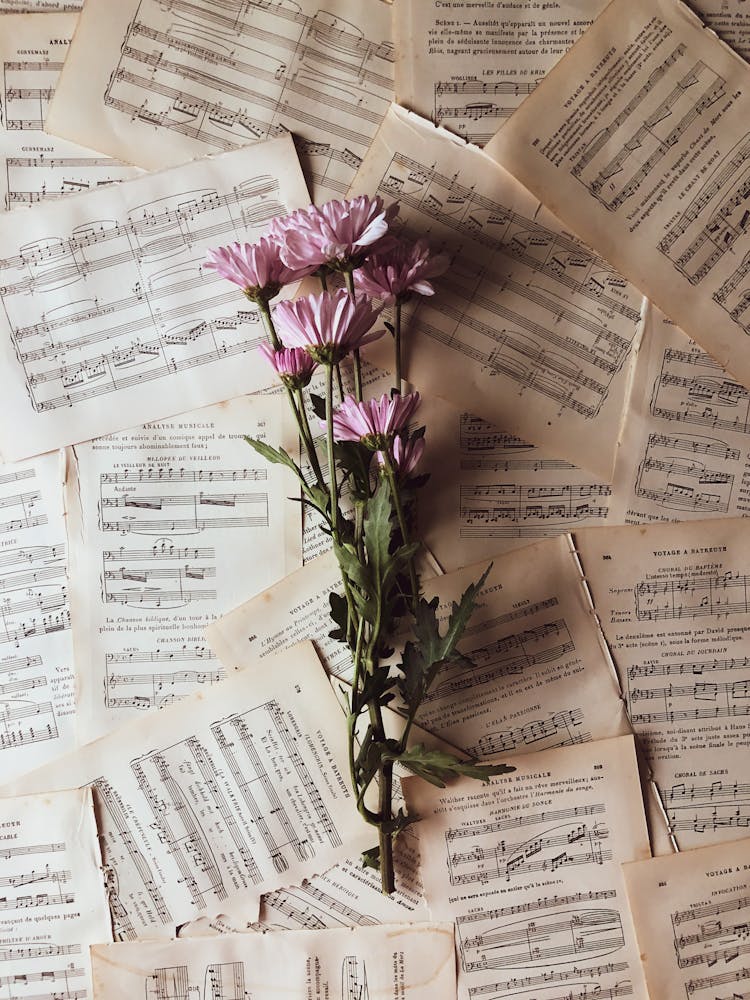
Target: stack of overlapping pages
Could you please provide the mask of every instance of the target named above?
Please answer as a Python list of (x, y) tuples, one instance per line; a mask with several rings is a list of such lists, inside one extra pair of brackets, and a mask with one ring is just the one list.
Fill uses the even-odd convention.
[[(0, 997), (4, 1000), (451, 1000), (738, 999), (750, 993), (750, 280), (750, 0), (449, 0), (84, 0), (0, 0), (0, 454)], [(444, 609), (494, 561), (463, 647), (472, 663), (445, 671), (419, 717), (421, 740), (517, 768), (483, 786), (464, 778), (444, 789), (405, 777), (401, 794), (422, 820), (398, 840), (397, 892), (389, 898), (357, 859), (372, 839), (351, 801), (339, 691), (351, 673), (344, 647), (327, 638), (328, 594), (339, 572), (282, 467), (263, 464), (243, 434), (297, 450), (296, 429), (255, 350), (263, 337), (257, 311), (203, 264), (208, 247), (257, 239), (274, 216), (352, 193), (398, 202), (403, 229), (450, 253), (452, 267), (410, 318), (410, 382), (421, 391), (428, 442), (420, 528), (431, 557), (424, 592)], [(367, 358), (367, 382), (387, 385), (389, 360), (376, 344)]]

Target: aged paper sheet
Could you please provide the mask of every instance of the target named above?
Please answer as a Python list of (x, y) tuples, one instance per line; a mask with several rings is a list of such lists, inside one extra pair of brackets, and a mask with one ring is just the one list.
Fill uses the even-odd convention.
[[(629, 731), (618, 683), (589, 607), (578, 564), (565, 536), (497, 558), (460, 648), (474, 661), (474, 667), (444, 670), (416, 720), (423, 729), (476, 757), (523, 752), (619, 735)], [(208, 641), (226, 667), (240, 670), (249, 660), (312, 636), (330, 673), (349, 677), (350, 661), (345, 645), (320, 638), (328, 612), (328, 592), (338, 588), (338, 568), (332, 553), (310, 564), (266, 592), (213, 623), (206, 632)], [(485, 562), (423, 583), (426, 598), (439, 597), (438, 619), (445, 626), (452, 605), (489, 565)]]
[(750, 511), (750, 392), (736, 382), (706, 353), (655, 309), (650, 311), (635, 371), (631, 401), (615, 471), (611, 503), (611, 524), (700, 519), (727, 516), (743, 516)]
[(0, 622), (0, 759), (4, 781), (9, 781), (67, 752), (75, 746), (75, 683), (67, 583), (65, 511), (63, 504), (63, 464), (61, 454), (51, 453), (35, 460), (0, 466), (0, 592), (2, 596), (2, 618)]
[(78, 18), (75, 13), (24, 15), (3, 16), (0, 20), (0, 65), (2, 69), (2, 89), (0, 93), (0, 206), (8, 209), (90, 189), (112, 182), (136, 176), (140, 171), (66, 141), (57, 139), (44, 132), (44, 122)]
[(588, 529), (576, 534), (575, 541), (600, 622), (618, 669), (632, 724), (652, 770), (674, 838), (682, 850), (745, 837), (750, 826), (750, 798), (746, 762), (750, 738), (750, 644), (750, 604), (747, 570), (750, 553), (750, 522), (744, 519)]
[(0, 800), (0, 860), (2, 869), (0, 907), (0, 993), (9, 1000), (93, 1000), (89, 945), (111, 942), (112, 934), (106, 899), (91, 791), (83, 789), (38, 796), (27, 796)]
[(246, 911), (264, 892), (297, 882), (371, 846), (372, 833), (357, 814), (347, 782), (347, 749), (339, 705), (309, 643), (278, 655), (274, 662), (252, 667), (155, 715), (135, 720), (106, 737), (2, 790), (36, 793), (64, 787), (94, 785), (104, 861), (109, 874), (110, 907), (117, 937), (173, 937), (176, 925), (200, 916), (212, 917), (239, 900)]
[(344, 195), (392, 100), (394, 54), (391, 39), (391, 7), (380, 0), (328, 0), (322, 8), (316, 0), (225, 4), (222, 0), (166, 0), (87, 0), (48, 122), (49, 131), (149, 169), (177, 165), (201, 153), (231, 149), (289, 131), (295, 133), (313, 198), (319, 203)]
[(623, 871), (645, 969), (647, 983), (652, 997), (704, 1000), (743, 1000), (750, 980), (750, 947), (748, 940), (750, 913), (750, 842), (746, 841), (688, 852), (670, 857), (623, 865)]
[(77, 11), (81, 9), (83, 0), (1, 0), (0, 5), (0, 13), (43, 12), (70, 11)]
[(486, 789), (465, 778), (442, 790), (410, 778), (403, 783), (408, 805), (422, 816), (420, 844), (425, 891), (433, 918), (455, 920), (459, 965), (459, 996), (461, 1000), (486, 995), (501, 999), (532, 994), (537, 987), (554, 990), (553, 997), (631, 996), (637, 1000), (648, 1000), (620, 867), (622, 862), (640, 860), (650, 856), (632, 736), (512, 758), (517, 771), (492, 780)]
[(456, 984), (452, 926), (448, 923), (427, 923), (319, 931), (300, 931), (270, 936), (236, 936), (164, 943), (121, 943), (92, 949), (96, 998), (103, 1000), (132, 1000), (136, 997), (194, 997), (198, 1000), (213, 998), (267, 1000), (280, 997), (335, 998), (363, 1000), (455, 1000)]
[(488, 147), (488, 151), (581, 237), (592, 245), (742, 383), (750, 386), (750, 354), (746, 348), (750, 314), (747, 278), (750, 271), (750, 213), (746, 173), (749, 143), (750, 67), (717, 39), (680, 0), (614, 0), (585, 36), (557, 66)]
[(270, 440), (294, 455), (297, 449), (296, 426), (285, 399), (258, 396), (241, 398), (80, 445), (72, 453), (66, 487), (71, 578), (71, 610), (76, 651), (79, 742), (90, 742), (139, 712), (167, 705), (191, 692), (211, 685), (223, 678), (223, 669), (204, 642), (203, 631), (212, 620), (301, 566), (300, 503), (285, 499), (299, 487), (293, 476), (281, 466), (268, 464), (242, 439), (244, 435)]
[(431, 477), (419, 494), (418, 517), (419, 535), (445, 573), (482, 560), (489, 552), (497, 554), (581, 527), (606, 523), (609, 513), (610, 485), (577, 468), (467, 412), (462, 412), (435, 396), (426, 396), (418, 412), (418, 422), (427, 426), (425, 454), (419, 468)]
[[(426, 235), (434, 246), (451, 254), (452, 268), (439, 281), (438, 301), (422, 300), (410, 320), (405, 370), (410, 381), (458, 406), (607, 480), (611, 475), (627, 391), (633, 344), (640, 328), (643, 298), (605, 263), (565, 231), (534, 198), (479, 150), (393, 105), (351, 191), (377, 193), (400, 204), (403, 227), (409, 235)], [(380, 342), (370, 353), (371, 360), (382, 369), (392, 367), (391, 344)]]
[(12, 214), (0, 217), (0, 303), (0, 364), (5, 388), (0, 403), (0, 449), (6, 458), (23, 457), (234, 397), (270, 383), (270, 366), (258, 358), (253, 348), (264, 339), (259, 316), (234, 285), (201, 266), (207, 248), (236, 238), (257, 239), (272, 218), (309, 202), (291, 138), (285, 136), (245, 151), (237, 151), (27, 210), (22, 228)]

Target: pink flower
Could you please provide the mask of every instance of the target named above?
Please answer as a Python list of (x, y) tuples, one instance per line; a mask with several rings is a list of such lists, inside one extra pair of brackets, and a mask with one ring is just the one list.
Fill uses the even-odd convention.
[(311, 267), (315, 269), (326, 266), (334, 269), (345, 270), (357, 266), (363, 253), (387, 235), (390, 224), (398, 213), (398, 204), (393, 204), (386, 209), (381, 198), (364, 195), (348, 200), (334, 200), (318, 208), (313, 206), (272, 224), (272, 235), (283, 240), (281, 256), (288, 267), (296, 269)]
[(304, 348), (317, 362), (329, 365), (337, 363), (348, 353), (382, 336), (385, 330), (368, 333), (380, 314), (380, 308), (373, 308), (368, 300), (362, 299), (355, 301), (344, 288), (331, 293), (327, 292), (305, 296), (292, 301), (285, 301), (276, 306), (273, 317), (279, 335), (287, 346)]
[(282, 349), (277, 351), (268, 344), (261, 344), (258, 349), (263, 356), (274, 369), (283, 383), (293, 390), (300, 389), (308, 385), (317, 364), (307, 352), (300, 348)]
[(402, 437), (396, 436), (393, 442), (393, 461), (397, 472), (405, 478), (412, 474), (423, 457), (425, 446), (424, 437), (410, 437), (405, 443)]
[(281, 259), (279, 243), (262, 236), (257, 244), (242, 244), (236, 242), (228, 246), (208, 250), (207, 259), (203, 266), (208, 269), (214, 269), (223, 277), (240, 286), (247, 297), (253, 301), (262, 301), (266, 303), (278, 293), (282, 286), (296, 282), (312, 272), (313, 268), (303, 268), (295, 269), (287, 267)]
[(384, 300), (385, 304), (390, 305), (397, 301), (405, 301), (413, 293), (428, 296), (434, 295), (434, 288), (427, 279), (439, 276), (447, 270), (450, 260), (447, 254), (432, 255), (426, 241), (421, 239), (412, 244), (400, 240), (385, 252), (379, 252), (365, 261), (361, 268), (354, 272), (355, 284), (358, 290), (371, 297)]
[(385, 393), (379, 400), (373, 399), (359, 403), (353, 396), (347, 396), (333, 415), (333, 428), (335, 438), (340, 441), (359, 441), (373, 450), (390, 450), (394, 436), (404, 429), (420, 404), (420, 394), (416, 392), (411, 394), (390, 396)]

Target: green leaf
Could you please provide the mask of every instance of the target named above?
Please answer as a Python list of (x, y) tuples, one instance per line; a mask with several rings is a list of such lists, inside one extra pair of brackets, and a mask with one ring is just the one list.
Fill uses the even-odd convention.
[(330, 616), (338, 628), (329, 633), (329, 637), (343, 642), (347, 642), (348, 618), (348, 605), (345, 597), (332, 591), (329, 595), (330, 611)]
[(370, 868), (380, 871), (380, 849), (378, 844), (372, 848), (361, 853), (361, 859), (363, 868)]
[(421, 777), (437, 787), (445, 787), (446, 781), (459, 776), (464, 776), (487, 782), (492, 776), (513, 772), (515, 768), (507, 764), (488, 765), (480, 764), (470, 761), (462, 761), (453, 755), (439, 750), (427, 750), (423, 744), (417, 744), (401, 754), (398, 759), (401, 764), (413, 773)]
[(383, 582), (391, 562), (389, 552), (392, 535), (392, 503), (389, 485), (386, 480), (382, 480), (367, 506), (367, 512), (364, 523), (364, 542), (373, 581), (383, 591)]
[(311, 406), (316, 417), (322, 420), (326, 420), (326, 406), (325, 399), (321, 396), (311, 392), (310, 391), (309, 396)]
[(243, 435), (243, 439), (257, 452), (270, 463), (283, 465), (291, 469), (299, 476), (301, 475), (299, 468), (290, 455), (283, 449), (277, 449), (258, 439), (251, 438)]

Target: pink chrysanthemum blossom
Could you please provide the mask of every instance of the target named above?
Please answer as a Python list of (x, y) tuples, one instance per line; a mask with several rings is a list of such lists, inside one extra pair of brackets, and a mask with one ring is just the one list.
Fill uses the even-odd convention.
[(368, 300), (362, 299), (357, 301), (343, 288), (332, 293), (326, 292), (305, 296), (292, 301), (285, 301), (276, 306), (273, 317), (277, 330), (286, 346), (304, 348), (316, 362), (329, 365), (337, 363), (351, 351), (359, 348), (383, 336), (384, 330), (369, 332), (379, 316), (380, 308), (374, 308)]
[(420, 403), (419, 392), (408, 394), (390, 396), (384, 393), (381, 398), (360, 402), (350, 395), (345, 398), (333, 416), (333, 425), (334, 437), (340, 441), (358, 441), (375, 451), (385, 451), (390, 453), (394, 436), (406, 427)]
[(267, 343), (259, 346), (259, 351), (276, 372), (283, 383), (293, 390), (300, 389), (308, 385), (317, 366), (313, 358), (304, 350), (300, 348), (285, 348), (277, 351)]
[(359, 265), (364, 254), (387, 236), (390, 225), (398, 213), (399, 207), (394, 203), (386, 209), (381, 198), (364, 195), (352, 199), (331, 201), (319, 208), (312, 206), (274, 224), (272, 236), (282, 238), (281, 257), (288, 267), (295, 269), (301, 268), (349, 270)]
[(427, 241), (420, 239), (413, 243), (399, 240), (385, 252), (379, 252), (368, 259), (354, 274), (355, 285), (358, 290), (371, 297), (381, 299), (388, 305), (405, 301), (414, 293), (426, 296), (434, 295), (434, 288), (428, 279), (439, 276), (447, 270), (450, 260), (448, 254), (431, 254)]
[(405, 478), (412, 474), (423, 457), (426, 445), (424, 437), (411, 437), (404, 442), (402, 437), (396, 436), (393, 443), (392, 453), (393, 463), (398, 474)]
[(257, 244), (242, 244), (236, 242), (228, 246), (208, 250), (204, 268), (215, 270), (223, 277), (240, 286), (247, 297), (252, 301), (266, 303), (276, 295), (284, 285), (291, 284), (312, 273), (313, 268), (290, 268), (281, 260), (279, 243), (262, 236)]

